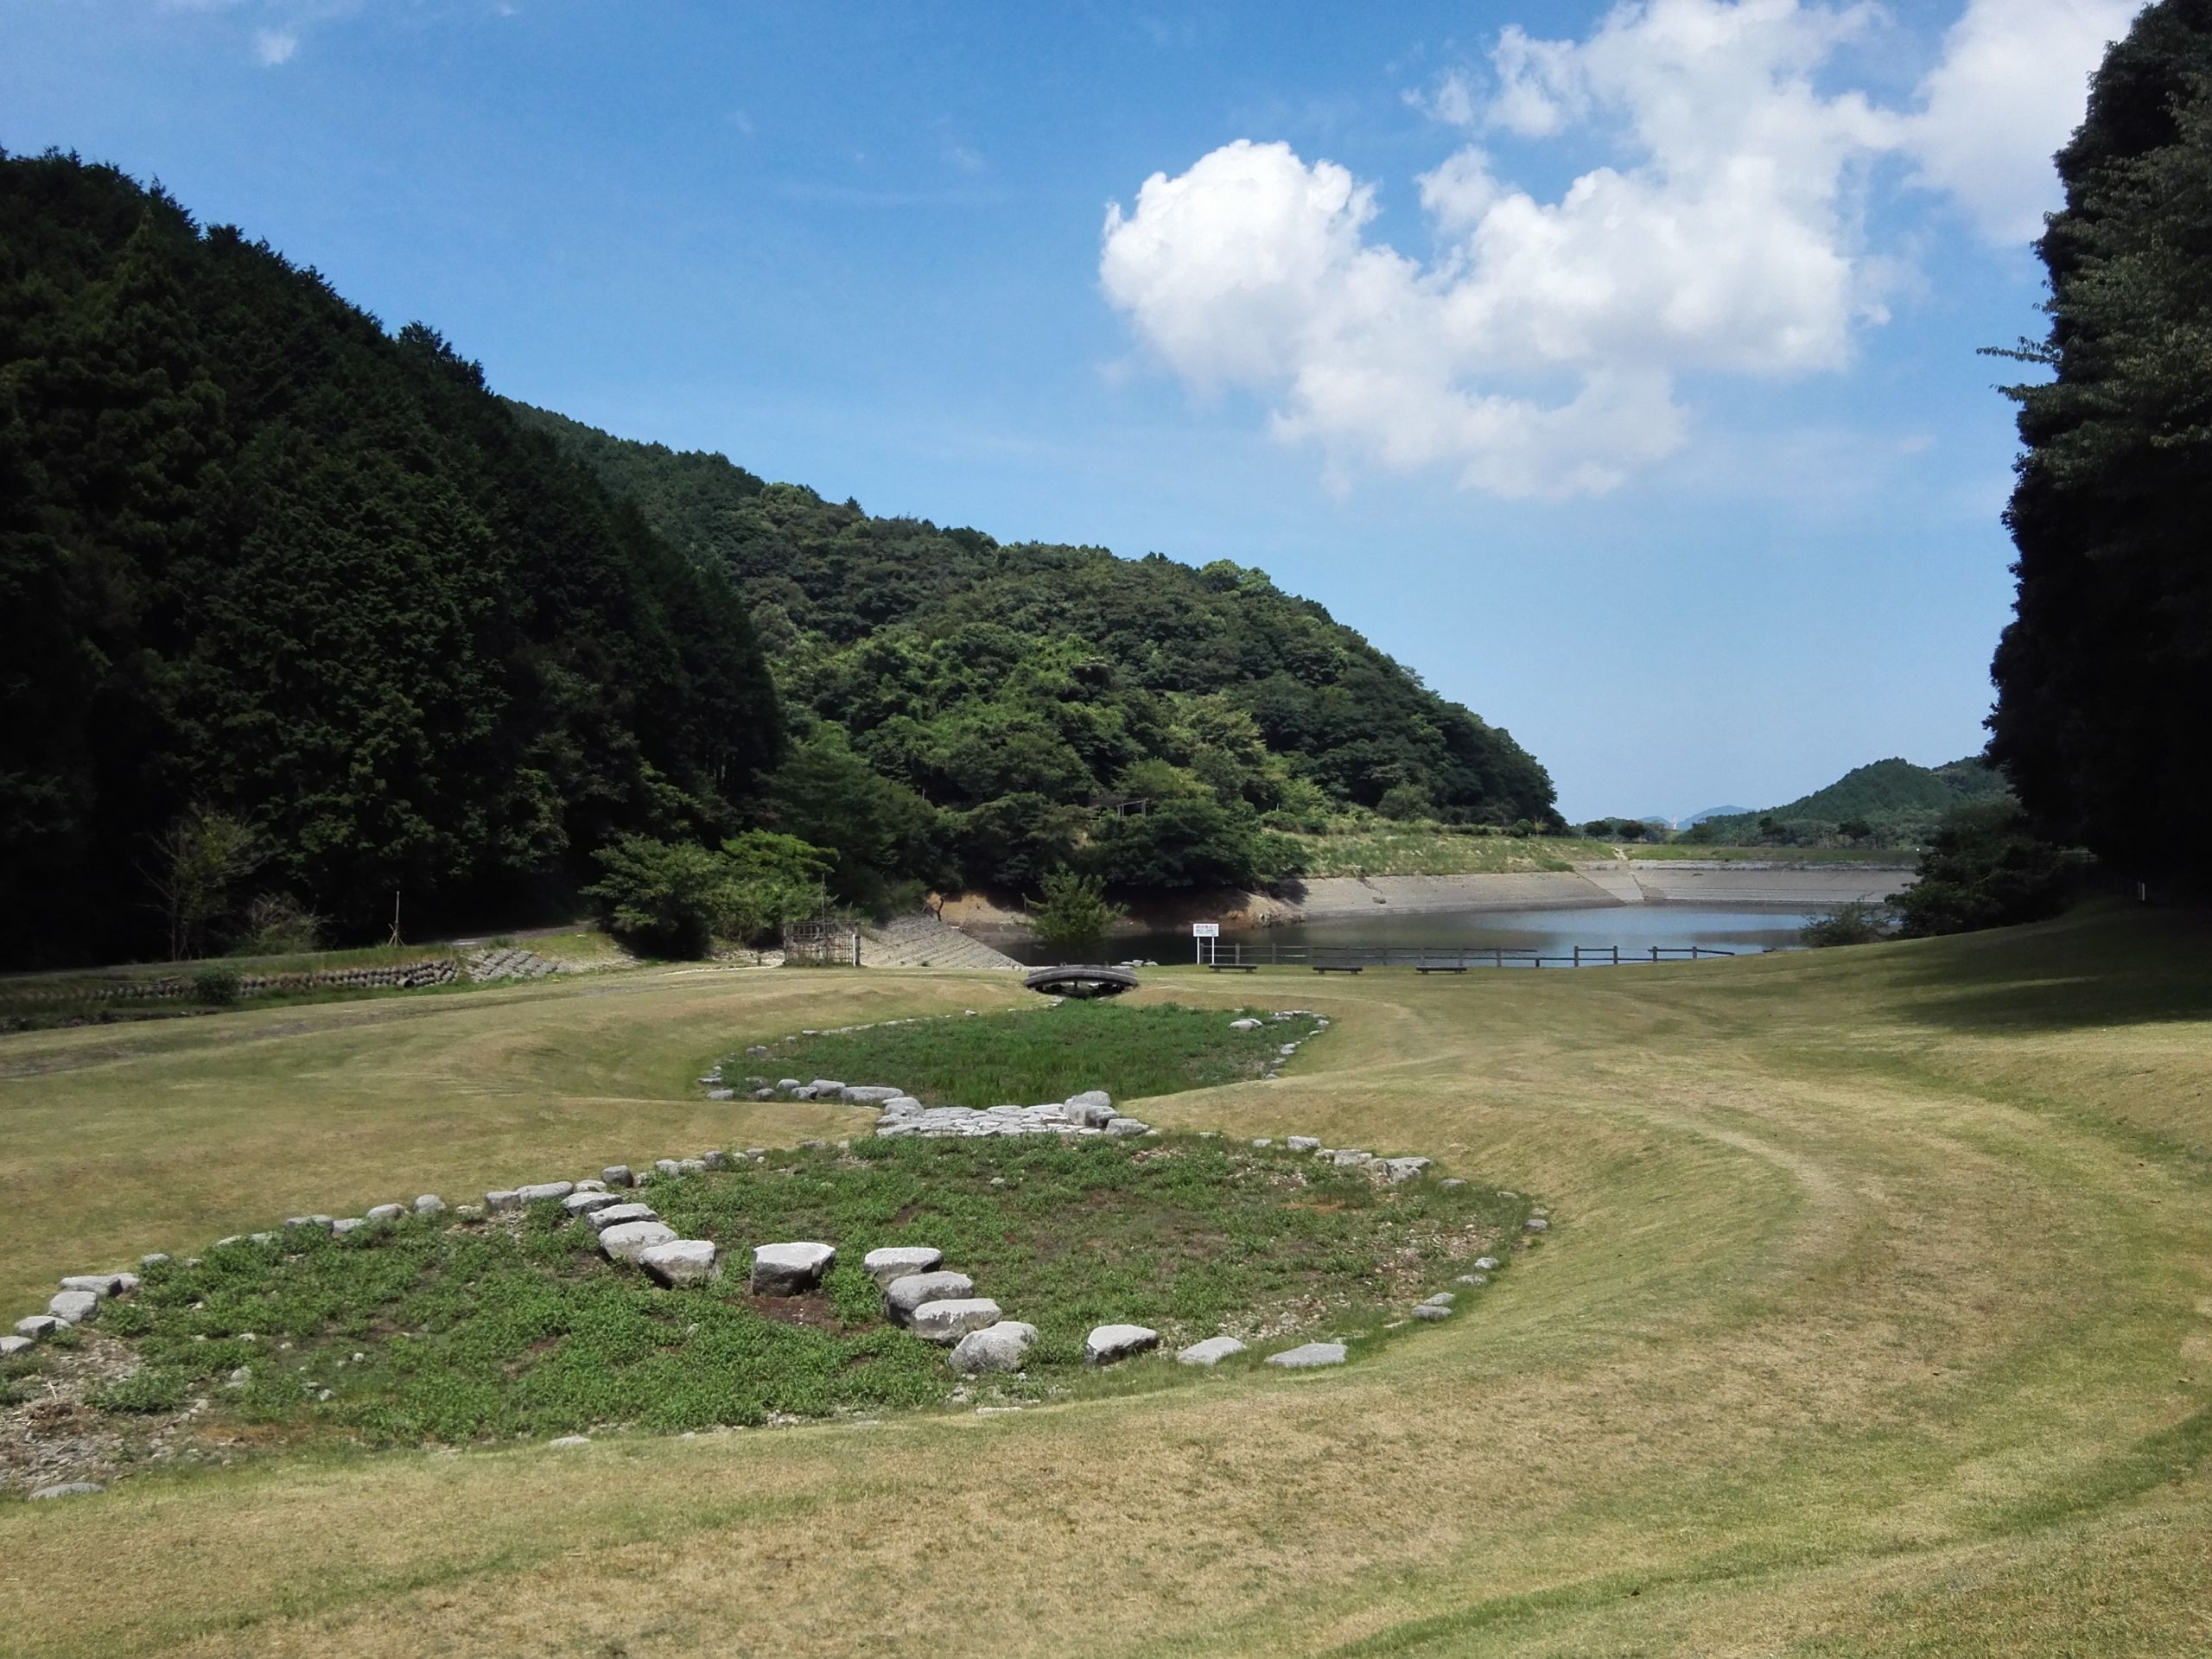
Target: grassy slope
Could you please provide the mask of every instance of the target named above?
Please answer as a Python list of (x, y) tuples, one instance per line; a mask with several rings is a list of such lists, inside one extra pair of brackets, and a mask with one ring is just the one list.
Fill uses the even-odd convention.
[[(79, 1503), (0, 1508), (0, 1623), (24, 1654), (883, 1652), (1016, 1652), (1729, 1653), (2127, 1654), (2197, 1651), (2212, 1640), (2212, 983), (2200, 938), (2173, 920), (2105, 912), (2019, 934), (1610, 973), (1282, 982), (1278, 996), (1340, 1016), (1331, 1038), (1281, 1081), (1180, 1095), (1145, 1109), (1158, 1122), (1418, 1146), (1548, 1198), (1556, 1230), (1467, 1318), (1344, 1372), (1302, 1380), (1257, 1376), (1007, 1417), (912, 1415), (857, 1426), (443, 1455), (404, 1452), (143, 1479)], [(21, 1036), (0, 1044), (0, 1249), (11, 1294), (52, 1273), (290, 1209), (683, 1146), (821, 1133), (837, 1111), (696, 1104), (687, 1077), (730, 1033), (928, 1010), (994, 995), (983, 977), (758, 974), (640, 979), (600, 1000), (577, 987), (276, 1016), (245, 1046), (210, 1046), (207, 1027)], [(1261, 986), (1174, 985), (1181, 999), (1268, 996)], [(66, 1197), (22, 1219), (25, 1189)]]
[(1355, 831), (1327, 836), (1294, 836), (1308, 876), (1459, 874), (1567, 870), (1580, 863), (1625, 856), (1630, 859), (1800, 863), (1911, 863), (1912, 854), (1842, 848), (1804, 849), (1770, 846), (1725, 847), (1682, 842), (1626, 844), (1583, 838), (1515, 838), (1456, 835), (1430, 825), (1376, 825)]

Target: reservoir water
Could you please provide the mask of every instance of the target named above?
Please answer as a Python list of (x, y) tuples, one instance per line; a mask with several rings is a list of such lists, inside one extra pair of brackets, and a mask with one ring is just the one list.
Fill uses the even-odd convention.
[[(1222, 930), (1224, 959), (1233, 945), (1242, 945), (1245, 960), (1266, 961), (1272, 947), (1278, 950), (1373, 947), (1538, 952), (1548, 957), (1570, 955), (1574, 948), (1618, 947), (1622, 958), (1649, 957), (1649, 947), (1700, 947), (1743, 954), (1800, 947), (1799, 931), (1811, 917), (1805, 912), (1774, 907), (1649, 904), (1585, 908), (1406, 912), (1332, 918), (1265, 928)], [(1115, 935), (1105, 952), (1110, 960), (1150, 959), (1169, 965), (1193, 961), (1193, 939), (1185, 930)], [(1050, 963), (1059, 956), (1033, 941), (1001, 944), (1001, 948), (1026, 963)]]

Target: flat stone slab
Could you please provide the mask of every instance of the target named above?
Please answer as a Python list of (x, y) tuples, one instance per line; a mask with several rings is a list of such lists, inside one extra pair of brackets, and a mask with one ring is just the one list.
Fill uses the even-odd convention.
[(1141, 1135), (1151, 1133), (1149, 1126), (1141, 1121), (1130, 1117), (1116, 1116), (1109, 1119), (1103, 1128), (1103, 1133), (1109, 1136), (1116, 1138)]
[(64, 1322), (51, 1313), (29, 1316), (16, 1321), (13, 1329), (16, 1334), (35, 1341), (43, 1339), (60, 1329)]
[(861, 1265), (880, 1287), (887, 1288), (895, 1280), (912, 1274), (928, 1272), (940, 1266), (944, 1258), (942, 1250), (932, 1247), (884, 1247), (867, 1252)]
[(1473, 1264), (1476, 1270), (1487, 1273), (1497, 1270), (1502, 1265), (1499, 1260), (1492, 1256), (1485, 1255), (1476, 1260)]
[(626, 1201), (613, 1194), (603, 1192), (578, 1192), (571, 1194), (561, 1200), (563, 1210), (569, 1215), (583, 1215), (622, 1205)]
[(1524, 1220), (1522, 1226), (1523, 1230), (1531, 1233), (1543, 1233), (1548, 1230), (1550, 1224), (1547, 1217), (1533, 1217)]
[(0, 1337), (0, 1358), (11, 1357), (17, 1354), (29, 1351), (36, 1345), (33, 1338), (11, 1334)]
[(1129, 1324), (1111, 1324), (1095, 1327), (1085, 1338), (1084, 1363), (1095, 1365), (1110, 1363), (1156, 1347), (1159, 1341), (1159, 1332), (1148, 1327)]
[(1425, 1305), (1449, 1307), (1454, 1305), (1456, 1299), (1456, 1293), (1444, 1290), (1424, 1299)]
[(1264, 1363), (1268, 1365), (1294, 1370), (1341, 1365), (1346, 1362), (1347, 1350), (1344, 1343), (1318, 1341), (1307, 1343), (1268, 1357)]
[(895, 1324), (906, 1324), (916, 1308), (930, 1301), (957, 1300), (973, 1296), (975, 1287), (969, 1276), (957, 1272), (938, 1270), (904, 1274), (887, 1286), (885, 1295), (887, 1314)]
[(610, 1225), (599, 1231), (598, 1246), (609, 1259), (633, 1266), (638, 1265), (645, 1249), (677, 1240), (676, 1231), (659, 1221), (637, 1220)]
[(1413, 1318), (1427, 1321), (1445, 1320), (1452, 1316), (1452, 1310), (1449, 1306), (1432, 1303), (1424, 1303), (1414, 1307), (1412, 1311)]
[(515, 1212), (520, 1209), (522, 1201), (518, 1192), (513, 1190), (500, 1189), (487, 1191), (485, 1195), (485, 1204), (487, 1212), (494, 1214)]
[(999, 1304), (987, 1298), (962, 1298), (927, 1301), (915, 1307), (906, 1324), (910, 1333), (926, 1341), (954, 1343), (965, 1335), (1001, 1323), (1003, 1316)]
[(855, 1103), (883, 1103), (901, 1096), (906, 1092), (898, 1087), (885, 1085), (848, 1085), (841, 1092), (846, 1101)]
[(372, 1207), (365, 1211), (365, 1219), (373, 1222), (388, 1222), (399, 1220), (406, 1212), (404, 1206), (397, 1203), (386, 1203)]
[(1192, 1344), (1179, 1351), (1175, 1357), (1179, 1363), (1211, 1368), (1227, 1357), (1247, 1351), (1247, 1344), (1237, 1339), (1225, 1336), (1217, 1336)]
[(1296, 1152), (1317, 1152), (1323, 1144), (1318, 1137), (1301, 1135), (1293, 1135), (1286, 1138), (1285, 1144), (1287, 1149)]
[(601, 1172), (601, 1179), (608, 1187), (630, 1187), (636, 1184), (636, 1177), (629, 1166), (623, 1165), (606, 1166)]
[(564, 1198), (575, 1191), (574, 1183), (565, 1180), (524, 1185), (517, 1190), (517, 1198), (524, 1204)]
[(73, 1482), (48, 1485), (35, 1490), (28, 1495), (31, 1500), (50, 1500), (100, 1494), (104, 1489), (98, 1484), (88, 1482)]
[(1039, 1333), (1034, 1326), (1023, 1322), (1001, 1320), (996, 1324), (969, 1332), (957, 1341), (949, 1358), (952, 1370), (966, 1375), (1020, 1370), (1028, 1349), (1036, 1342)]
[(346, 1217), (334, 1220), (330, 1229), (334, 1236), (344, 1236), (365, 1227), (369, 1224), (365, 1217)]
[(590, 1209), (584, 1211), (587, 1221), (594, 1230), (602, 1231), (607, 1228), (628, 1223), (659, 1220), (658, 1214), (651, 1206), (641, 1202), (629, 1201), (613, 1204), (605, 1207)]
[(1395, 1184), (1415, 1179), (1431, 1166), (1432, 1160), (1424, 1156), (1389, 1158), (1382, 1160), (1382, 1166), (1388, 1179)]
[(58, 1281), (58, 1287), (63, 1290), (88, 1292), (97, 1296), (106, 1297), (121, 1294), (124, 1287), (124, 1275), (119, 1273), (66, 1275)]
[(1230, 1021), (1230, 1028), (1239, 1032), (1260, 1029), (1263, 1022), (1256, 1019), (1247, 1017)]
[(419, 1216), (429, 1216), (446, 1212), (448, 1207), (441, 1197), (434, 1194), (423, 1194), (416, 1197), (413, 1203), (413, 1211)]
[(791, 1242), (760, 1245), (753, 1249), (750, 1284), (757, 1294), (784, 1296), (801, 1294), (817, 1287), (823, 1274), (836, 1259), (835, 1247), (820, 1242)]
[(704, 1284), (714, 1276), (718, 1248), (711, 1241), (680, 1240), (649, 1246), (639, 1253), (639, 1262), (658, 1282), (672, 1288), (687, 1287)]
[(49, 1300), (48, 1313), (60, 1321), (72, 1325), (96, 1319), (100, 1299), (92, 1292), (79, 1290), (67, 1290), (57, 1294)]

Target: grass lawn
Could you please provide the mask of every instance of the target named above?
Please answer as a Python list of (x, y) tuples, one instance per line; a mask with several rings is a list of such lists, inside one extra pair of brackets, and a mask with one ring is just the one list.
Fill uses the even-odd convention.
[[(1259, 1077), (1279, 1061), (1281, 1044), (1310, 1040), (1317, 1028), (1311, 1014), (1276, 1022), (1268, 1008), (1197, 1008), (1172, 1004), (1132, 1005), (1116, 1000), (1044, 1004), (1007, 1013), (790, 1038), (761, 1054), (737, 1054), (722, 1064), (725, 1077), (796, 1077), (899, 1086), (931, 1104), (976, 1107), (1061, 1101), (1080, 1091), (1104, 1088), (1117, 1099), (1163, 1095)], [(1242, 1014), (1263, 1021), (1255, 1031), (1232, 1031), (1229, 1021)]]
[[(326, 1446), (121, 1478), (102, 1497), (0, 1507), (0, 1645), (24, 1656), (914, 1654), (1359, 1654), (2171, 1655), (2212, 1649), (2212, 964), (2202, 918), (2103, 909), (2007, 933), (1587, 975), (1262, 976), (1230, 988), (1185, 970), (1149, 975), (1135, 1002), (1310, 1004), (1333, 1024), (1286, 1075), (1124, 1103), (1160, 1127), (1410, 1150), (1546, 1203), (1554, 1229), (1461, 1316), (1312, 1377), (1251, 1368), (1171, 1387), (1049, 1399), (1004, 1415), (937, 1409), (685, 1437), (636, 1431), (579, 1447)], [(610, 980), (0, 1039), (0, 1280), (10, 1309), (42, 1298), (53, 1278), (282, 1217), (700, 1148), (856, 1135), (871, 1115), (809, 1103), (702, 1103), (693, 1078), (715, 1058), (795, 1030), (1020, 1004), (1008, 980), (980, 974), (648, 971)]]

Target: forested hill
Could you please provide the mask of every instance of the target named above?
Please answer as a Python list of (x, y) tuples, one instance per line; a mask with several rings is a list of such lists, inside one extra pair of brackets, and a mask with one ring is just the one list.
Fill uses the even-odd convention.
[[(1778, 826), (1784, 838), (1808, 842), (1840, 834), (1849, 839), (1912, 844), (1931, 835), (1947, 810), (1961, 804), (2005, 798), (2009, 794), (2005, 777), (1977, 756), (1930, 768), (1894, 757), (1856, 768), (1834, 783), (1790, 803), (1761, 812), (1705, 819), (1711, 838), (1722, 841), (1760, 839), (1763, 823)], [(1767, 830), (1764, 839), (1777, 839), (1775, 830)]]
[[(638, 514), (485, 390), (479, 371), (421, 326), (391, 335), (322, 281), (229, 226), (201, 232), (180, 205), (113, 169), (55, 156), (0, 159), (0, 965), (157, 952), (198, 890), (209, 907), (258, 887), (315, 908), (354, 938), (380, 925), (401, 892), (411, 925), (491, 918), (534, 887), (590, 872), (589, 850), (625, 830), (691, 838), (736, 827), (733, 805), (781, 754), (784, 726), (743, 607), (721, 575), (667, 546)], [(249, 828), (245, 844), (176, 834), (207, 822)], [(213, 914), (182, 919), (189, 945), (209, 946)]]
[[(789, 705), (814, 715), (826, 737), (957, 817), (957, 849), (969, 874), (1019, 886), (1066, 854), (1077, 810), (1134, 799), (1202, 817), (1205, 804), (1285, 824), (1315, 820), (1351, 804), (1466, 823), (1553, 823), (1553, 789), (1546, 772), (1505, 733), (1437, 695), (1317, 604), (1281, 592), (1262, 572), (1223, 562), (1196, 569), (1156, 555), (1123, 560), (1100, 548), (998, 542), (982, 531), (868, 514), (795, 486), (767, 483), (721, 457), (619, 439), (543, 410), (524, 410), (703, 567), (729, 574), (747, 600)], [(1157, 848), (1116, 861), (1109, 849), (1106, 874), (1139, 885), (1253, 874), (1198, 854), (1198, 869)]]

